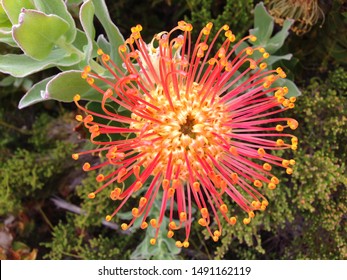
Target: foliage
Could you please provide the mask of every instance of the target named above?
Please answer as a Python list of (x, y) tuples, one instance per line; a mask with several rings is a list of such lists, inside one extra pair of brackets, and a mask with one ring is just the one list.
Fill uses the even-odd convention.
[(142, 35), (145, 41), (146, 42), (150, 42), (155, 34), (161, 31), (169, 30), (181, 20), (190, 12), (189, 7), (191, 0), (187, 1), (183, 0), (153, 0), (140, 2), (137, 0), (120, 0), (116, 1), (112, 0), (105, 0), (110, 14), (112, 18), (123, 35), (126, 39), (130, 33), (130, 28), (140, 23), (143, 27)]
[[(300, 102), (299, 107), (295, 112), (300, 118), (303, 125), (299, 126), (299, 131), (302, 136), (302, 142), (309, 144), (305, 146), (306, 152), (312, 154), (314, 151), (319, 150), (326, 154), (333, 155), (333, 158), (337, 158), (345, 159), (347, 152), (345, 143), (347, 127), (347, 117), (346, 119), (347, 105), (345, 95), (347, 73), (343, 68), (339, 68), (334, 71), (331, 71), (327, 80), (323, 81), (316, 79), (311, 80), (311, 84), (307, 89), (305, 95)], [(305, 110), (299, 111), (302, 107)]]
[[(76, 188), (79, 203), (78, 207), (68, 203), (62, 211), (74, 209), (74, 214), (68, 213), (66, 218), (62, 219), (52, 230), (52, 240), (41, 244), (50, 250), (44, 257), (51, 259), (125, 259), (129, 257), (130, 252), (126, 248), (131, 246), (133, 239), (132, 235), (123, 234), (117, 225), (112, 223), (102, 222), (109, 210), (113, 208), (112, 203), (106, 198), (106, 194), (100, 196), (94, 200), (87, 199), (87, 194), (93, 190), (95, 186), (95, 175), (92, 171)], [(69, 200), (76, 201), (76, 197), (74, 194)], [(55, 203), (59, 207), (65, 206), (63, 204)], [(117, 238), (113, 238), (116, 233)]]
[[(159, 259), (163, 260), (168, 259), (176, 259), (179, 257), (177, 256), (181, 251), (181, 249), (176, 247), (174, 240), (167, 238), (166, 233), (163, 229), (159, 234), (157, 242), (155, 246), (150, 245), (150, 240), (155, 234), (155, 228), (150, 228), (145, 231), (145, 236), (142, 241), (131, 254), (131, 259)], [(152, 208), (151, 212), (154, 216), (159, 216), (160, 208), (159, 201), (155, 201), (153, 209)], [(162, 225), (163, 228), (168, 228), (169, 218), (165, 217), (164, 218)]]
[(317, 35), (317, 41), (323, 43), (317, 50), (317, 55), (323, 58), (325, 65), (327, 62), (327, 60), (332, 58), (339, 63), (346, 65), (347, 63), (347, 40), (346, 36), (340, 36), (340, 34), (345, 34), (347, 31), (347, 6), (346, 1), (340, 0), (333, 1), (331, 9), (326, 17), (326, 21), (322, 27), (322, 30), (318, 30)]
[[(10, 212), (18, 212), (22, 207), (22, 203), (25, 201), (44, 199), (48, 192), (45, 186), (55, 187), (51, 184), (66, 167), (65, 159), (72, 151), (74, 144), (62, 141), (57, 138), (51, 138), (55, 136), (53, 129), (60, 129), (54, 124), (52, 130), (49, 126), (57, 121), (42, 113), (33, 126), (32, 130), (32, 134), (29, 139), (30, 146), (26, 148), (18, 148), (11, 154), (1, 155), (0, 168), (0, 174), (2, 174), (0, 182), (0, 191), (2, 194), (0, 201), (1, 206), (0, 211), (0, 216)], [(43, 131), (50, 132), (50, 136), (41, 132)]]
[[(0, 205), (0, 216), (4, 218), (4, 224), (0, 223), (0, 230), (2, 234), (2, 239), (7, 236), (6, 247), (2, 241), (0, 250), (2, 258), (17, 259), (36, 259), (38, 252), (37, 238), (45, 238), (46, 227), (42, 224), (39, 228), (34, 221), (38, 216), (48, 220), (42, 209), (51, 195), (59, 190), (64, 180), (64, 175), (72, 165), (66, 163), (66, 159), (71, 153), (76, 144), (73, 140), (71, 122), (64, 122), (64, 116), (71, 120), (71, 115), (63, 115), (58, 119), (46, 114), (41, 114), (35, 121), (31, 128), (18, 128), (13, 125), (8, 125), (2, 128), (2, 140), (0, 144), (0, 190), (1, 194)], [(16, 111), (10, 112), (7, 107), (2, 113), (7, 116), (4, 120), (10, 121), (17, 118)], [(8, 123), (2, 122), (3, 126)], [(31, 251), (30, 247), (35, 247)]]
[[(80, 76), (82, 71), (86, 65), (91, 65), (100, 76), (110, 76), (108, 70), (94, 61), (99, 48), (110, 54), (111, 59), (121, 66), (120, 58), (118, 52), (118, 46), (122, 44), (124, 40), (118, 29), (111, 20), (104, 0), (84, 1), (79, 10), (79, 24), (83, 29), (78, 28), (66, 4), (61, 0), (54, 0), (47, 2), (40, 0), (28, 0), (21, 4), (5, 0), (1, 4), (2, 10), (1, 17), (4, 24), (0, 28), (0, 41), (15, 49), (24, 52), (20, 54), (11, 54), (1, 55), (0, 72), (5, 73), (17, 78), (22, 78), (49, 68), (56, 67), (62, 72), (44, 79), (33, 85), (21, 100), (18, 108), (23, 108), (45, 100), (52, 99), (65, 102), (71, 102), (75, 93), (81, 93), (84, 100), (97, 100), (98, 96)], [(267, 43), (263, 40), (268, 40), (273, 28), (273, 19), (269, 24), (266, 19), (270, 17), (266, 12), (263, 5), (257, 5), (255, 12), (255, 28), (253, 33), (259, 37), (259, 41), (262, 46), (269, 48), (270, 55), (281, 47), (291, 23), (284, 23), (284, 30)], [(227, 1), (222, 14), (213, 20), (219, 28), (223, 22), (230, 22), (231, 11), (234, 15), (240, 18), (236, 21), (239, 26), (249, 26), (242, 23), (249, 22), (249, 18), (243, 15), (250, 15), (251, 1), (246, 3)], [(202, 15), (206, 18), (212, 18), (206, 15), (212, 10), (207, 8), (212, 5), (212, 1), (188, 2), (192, 11), (192, 22), (196, 23), (198, 15)], [(101, 34), (94, 40), (96, 32), (94, 24), (94, 16), (98, 19), (105, 30), (108, 40)], [(269, 65), (280, 59), (290, 59), (291, 56), (285, 55), (284, 56), (269, 58)], [(287, 80), (282, 86), (290, 84), (294, 96), (299, 94), (295, 86)], [(271, 29), (264, 28), (264, 22)]]
[(230, 28), (236, 36), (241, 37), (248, 31), (252, 24), (251, 11), (253, 7), (253, 1), (249, 0), (246, 1), (242, 0), (213, 1), (211, 0), (195, 0), (191, 1), (187, 1), (188, 7), (192, 14), (185, 19), (190, 22), (195, 26), (201, 26), (205, 25), (209, 22), (213, 22), (215, 30), (219, 29), (225, 24), (230, 25)]
[[(218, 9), (211, 7), (221, 5), (221, 3), (209, 0), (195, 0), (188, 2), (191, 10), (191, 17), (190, 21), (197, 26), (201, 26), (207, 23), (207, 20), (215, 24), (214, 29), (217, 30), (227, 23), (236, 36), (242, 36), (251, 26), (251, 12), (253, 5), (252, 1), (226, 1), (225, 6)], [(284, 60), (291, 60), (293, 55), (287, 53), (283, 54), (281, 50), (288, 35), (293, 21), (289, 19), (284, 21), (283, 28), (277, 33), (274, 32), (274, 20), (267, 11), (262, 2), (255, 6), (254, 11), (254, 27), (249, 32), (257, 37), (256, 41), (243, 42), (238, 48), (238, 52), (246, 48), (251, 44), (256, 47), (263, 48), (271, 55), (266, 61), (269, 69), (274, 69)], [(292, 81), (288, 79), (280, 79), (274, 83), (274, 86), (288, 86), (290, 96), (296, 96), (300, 95), (300, 91)], [(255, 52), (250, 56), (256, 60), (260, 58), (259, 52)], [(213, 16), (214, 12), (218, 14)], [(290, 72), (291, 78), (293, 76)], [(220, 10), (221, 12), (215, 12)]]
[(347, 33), (347, 5), (345, 0), (332, 0), (330, 1), (318, 1), (324, 15), (322, 19), (307, 33), (302, 36), (290, 36), (285, 48), (290, 49), (293, 54), (299, 61), (294, 70), (297, 78), (304, 80), (306, 84), (309, 80), (312, 76), (324, 76), (328, 70), (332, 70), (332, 66), (344, 65), (342, 66), (346, 67), (347, 60), (347, 41), (346, 36), (340, 36)]
[[(62, 0), (45, 1), (41, 0), (28, 0), (21, 3), (10, 0), (1, 1), (0, 22), (5, 22), (0, 27), (0, 42), (5, 43), (16, 51), (21, 51), (22, 55), (12, 53), (0, 56), (0, 72), (5, 73), (18, 78), (22, 78), (49, 68), (56, 67), (62, 72), (44, 79), (31, 87), (19, 103), (19, 107), (23, 108), (41, 101), (52, 99), (68, 102), (72, 101), (76, 92), (84, 93), (83, 97), (90, 100), (95, 99), (94, 95), (88, 91), (88, 85), (80, 77), (81, 72), (85, 66), (91, 64), (96, 72), (100, 75), (107, 75), (107, 70), (93, 60), (98, 49), (102, 48), (109, 53), (114, 62), (120, 63), (117, 47), (113, 48), (109, 46), (119, 46), (124, 40), (118, 29), (111, 20), (104, 0), (93, 0), (83, 1), (79, 13), (79, 24), (82, 28), (77, 27), (75, 21), (67, 8), (66, 3)], [(94, 16), (98, 18), (107, 35), (108, 41), (102, 34), (95, 40)]]
[(293, 231), (293, 239), (292, 246), (286, 249), (286, 256), (309, 259), (345, 259), (347, 255), (347, 227), (345, 214), (347, 210), (346, 206), (347, 196), (347, 174), (346, 169), (347, 147), (347, 102), (345, 94), (347, 75), (347, 71), (340, 67), (330, 73), (326, 81), (312, 80), (295, 112), (301, 117), (301, 126), (300, 131), (303, 147), (296, 156), (298, 160), (298, 169), (293, 178), (293, 192), (292, 201), (297, 207), (296, 227)]
[[(250, 30), (250, 34), (256, 35), (257, 39), (255, 42), (249, 41), (248, 43), (244, 42), (240, 45), (238, 49), (239, 51), (245, 48), (250, 44), (260, 48), (264, 48), (266, 52), (270, 53), (270, 57), (266, 59), (267, 67), (270, 69), (275, 69), (278, 65), (283, 66), (279, 63), (292, 59), (292, 54), (288, 53), (284, 54), (282, 48), (289, 33), (289, 29), (293, 23), (293, 20), (287, 19), (284, 21), (282, 29), (278, 32), (274, 34), (274, 19), (270, 15), (264, 6), (262, 2), (255, 6), (254, 13), (254, 28)], [(274, 82), (273, 87), (278, 86), (284, 86), (288, 87), (289, 91), (288, 97), (291, 96), (298, 96), (301, 94), (300, 91), (294, 83), (288, 78), (280, 79)], [(260, 54), (257, 52), (253, 52), (252, 58), (256, 60), (260, 58)], [(293, 75), (289, 72), (288, 77)], [(286, 68), (286, 72), (291, 70)]]
[[(52, 241), (46, 242), (42, 244), (49, 249), (49, 253), (45, 255), (45, 258), (54, 259), (127, 259), (174, 259), (180, 251), (175, 245), (175, 242), (171, 239), (167, 239), (165, 234), (157, 239), (157, 246), (153, 246), (149, 244), (149, 240), (153, 237), (153, 230), (148, 230), (144, 231), (139, 229), (139, 225), (135, 225), (130, 231), (125, 232), (119, 228), (122, 219), (128, 220), (131, 215), (131, 208), (119, 214), (115, 217), (115, 223), (111, 222), (107, 222), (103, 219), (115, 206), (112, 200), (108, 199), (107, 192), (103, 192), (92, 200), (88, 199), (88, 194), (94, 190), (95, 186), (95, 172), (90, 172), (86, 178), (77, 186), (76, 191), (78, 197), (80, 201), (79, 206), (82, 207), (72, 206), (79, 209), (76, 214), (68, 214), (67, 219), (59, 221), (58, 225), (53, 228), (52, 233)], [(72, 201), (76, 200), (75, 196), (70, 198)], [(154, 211), (160, 211), (157, 205)], [(68, 210), (73, 208), (69, 205)], [(134, 244), (138, 245), (134, 249)], [(63, 204), (56, 203), (58, 206)], [(117, 234), (117, 238), (113, 237)]]
[(118, 239), (106, 237), (105, 234), (94, 237), (88, 235), (84, 228), (80, 228), (77, 232), (75, 227), (76, 221), (75, 222), (76, 216), (68, 215), (67, 222), (63, 223), (61, 222), (56, 226), (54, 228), (52, 233), (53, 237), (52, 241), (43, 245), (51, 250), (45, 257), (51, 259), (122, 259), (127, 258), (128, 254), (121, 248), (122, 242)]
[(290, 245), (286, 248), (284, 256), (291, 259), (345, 259), (347, 255), (347, 235), (345, 214), (347, 210), (346, 204), (347, 198), (347, 179), (345, 163), (339, 165), (340, 160), (333, 157), (332, 153), (325, 153), (322, 151), (316, 151), (313, 155), (300, 153), (298, 155), (298, 169), (293, 179), (293, 189), (292, 203), (297, 206), (297, 210), (295, 224), (292, 229), (293, 240)]
[(344, 95), (347, 76), (347, 71), (339, 68), (329, 73), (329, 79), (322, 81), (313, 79), (301, 97), (295, 109), (295, 113), (300, 124), (298, 133), (300, 148), (295, 154), (296, 164), (296, 169), (291, 179), (281, 183), (281, 188), (268, 195), (270, 203), (267, 213), (258, 215), (260, 220), (256, 219), (249, 226), (245, 227), (241, 223), (233, 228), (227, 226), (221, 245), (216, 248), (216, 259), (222, 257), (256, 259), (262, 258), (309, 259), (345, 259), (347, 255), (346, 205), (347, 197), (346, 147), (347, 131), (347, 101)]

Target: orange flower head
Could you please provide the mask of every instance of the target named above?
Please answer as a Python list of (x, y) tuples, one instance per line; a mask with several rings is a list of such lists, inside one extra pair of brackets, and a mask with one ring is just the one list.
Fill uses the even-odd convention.
[[(120, 210), (133, 194), (142, 189), (142, 195), (132, 209), (133, 218), (127, 223), (122, 224), (121, 229), (126, 230), (133, 225), (136, 219), (141, 219), (141, 228), (154, 227), (156, 231), (150, 243), (155, 244), (165, 215), (169, 215), (168, 237), (172, 238), (177, 230), (183, 229), (184, 239), (175, 243), (180, 247), (187, 247), (193, 219), (207, 230), (214, 241), (218, 240), (222, 233), (221, 218), (233, 226), (237, 220), (232, 210), (236, 204), (247, 213), (242, 221), (247, 224), (255, 217), (256, 211), (265, 210), (269, 201), (259, 192), (263, 185), (273, 190), (280, 181), (272, 174), (274, 167), (281, 167), (291, 174), (293, 161), (271, 154), (271, 150), (297, 149), (297, 138), (285, 130), (297, 128), (297, 122), (292, 118), (272, 116), (293, 108), (295, 100), (286, 98), (288, 88), (271, 86), (276, 80), (285, 77), (283, 69), (267, 70), (265, 61), (269, 56), (262, 47), (248, 47), (239, 52), (235, 52), (244, 40), (256, 41), (256, 36), (250, 35), (235, 43), (235, 36), (225, 24), (211, 40), (210, 35), (212, 24), (207, 24), (201, 31), (195, 43), (191, 39), (192, 25), (181, 20), (171, 31), (156, 34), (150, 44), (146, 44), (141, 37), (142, 26), (138, 25), (131, 29), (132, 34), (118, 49), (124, 68), (119, 68), (110, 56), (98, 49), (99, 60), (114, 78), (105, 78), (92, 71), (91, 67), (86, 67), (81, 76), (101, 95), (102, 114), (81, 105), (79, 95), (74, 100), (77, 106), (85, 114), (75, 117), (89, 130), (91, 142), (98, 146), (93, 150), (72, 154), (76, 160), (89, 153), (99, 153), (104, 156), (99, 164), (84, 163), (84, 171), (98, 170), (105, 166), (114, 166), (110, 174), (99, 174), (95, 180), (102, 185), (88, 196), (93, 200), (102, 190), (110, 189), (110, 198), (117, 203), (116, 209), (106, 218), (109, 222)], [(155, 199), (161, 200), (160, 215), (149, 218)], [(131, 176), (136, 178), (132, 184), (121, 188), (117, 186)], [(193, 217), (193, 202), (199, 210), (197, 217)], [(221, 47), (216, 51), (217, 38), (222, 38)], [(257, 51), (260, 59), (254, 60), (251, 55)]]

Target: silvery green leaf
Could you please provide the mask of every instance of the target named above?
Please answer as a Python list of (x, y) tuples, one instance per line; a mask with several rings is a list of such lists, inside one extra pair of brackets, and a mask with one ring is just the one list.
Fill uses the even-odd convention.
[(86, 57), (86, 61), (88, 64), (91, 59), (92, 59), (93, 47), (94, 40), (95, 34), (94, 21), (93, 23), (95, 9), (92, 0), (87, 0), (89, 1), (84, 2), (80, 9), (80, 20), (86, 36), (88, 42), (84, 50)]
[(38, 60), (44, 60), (49, 56), (57, 42), (69, 29), (69, 24), (65, 20), (58, 16), (52, 14), (48, 15), (35, 10), (22, 10), (19, 17), (19, 23), (13, 26), (12, 29), (13, 37), (17, 44), (23, 51), (26, 55)]
[(29, 106), (43, 101), (42, 92), (44, 92), (45, 89), (47, 84), (52, 78), (53, 77), (48, 77), (50, 78), (47, 78), (34, 85), (22, 98), (19, 103), (18, 108), (21, 109), (22, 109)]
[(39, 11), (41, 11), (46, 14), (54, 14), (60, 17), (65, 20), (68, 24), (69, 28), (65, 35), (65, 40), (67, 43), (71, 43), (75, 40), (76, 32), (76, 27), (75, 22), (73, 18), (69, 12), (68, 13), (67, 7), (63, 0), (32, 0)]
[(93, 1), (95, 8), (95, 14), (105, 30), (107, 37), (112, 47), (110, 52), (110, 56), (113, 61), (120, 67), (121, 67), (122, 63), (122, 61), (118, 53), (118, 47), (122, 44), (124, 44), (124, 39), (117, 26), (113, 23), (111, 19), (106, 5), (104, 0), (95, 0)]
[(250, 33), (256, 36), (257, 38), (256, 44), (264, 46), (265, 45), (272, 34), (274, 26), (274, 22), (273, 18), (269, 15), (263, 3), (261, 2), (256, 5), (254, 12), (254, 29), (250, 30)]
[(35, 7), (32, 1), (33, 0), (2, 0), (1, 4), (9, 19), (13, 25), (18, 23), (19, 19), (19, 15), (21, 12), (23, 8), (28, 9), (35, 9)]
[(51, 67), (58, 66), (68, 66), (73, 65), (79, 62), (80, 58), (75, 54), (67, 55), (65, 51), (60, 49), (58, 49), (51, 52), (49, 56), (43, 61), (36, 60), (23, 54), (21, 55), (14, 54), (0, 55), (0, 72), (4, 73), (9, 74), (15, 77), (23, 77)]

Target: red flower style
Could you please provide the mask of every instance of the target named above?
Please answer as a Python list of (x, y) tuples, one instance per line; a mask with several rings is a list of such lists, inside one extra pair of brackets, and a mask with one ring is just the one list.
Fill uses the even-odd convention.
[[(150, 243), (155, 244), (166, 211), (170, 219), (167, 237), (172, 238), (175, 230), (185, 229), (185, 240), (175, 242), (178, 247), (188, 247), (193, 217), (192, 210), (194, 201), (199, 210), (198, 223), (208, 231), (214, 241), (218, 240), (222, 231), (220, 219), (224, 218), (231, 226), (237, 222), (225, 202), (226, 198), (238, 204), (247, 214), (242, 223), (248, 224), (255, 215), (255, 210), (265, 210), (269, 202), (259, 191), (264, 185), (273, 190), (280, 181), (271, 172), (273, 166), (285, 167), (286, 173), (292, 174), (295, 161), (269, 154), (270, 150), (296, 149), (298, 139), (290, 133), (282, 132), (288, 128), (295, 130), (299, 124), (294, 119), (272, 116), (294, 107), (295, 97), (285, 98), (288, 89), (284, 87), (271, 87), (273, 82), (286, 76), (282, 69), (268, 70), (265, 61), (270, 56), (262, 47), (248, 47), (236, 54), (236, 50), (244, 40), (256, 41), (256, 37), (251, 34), (233, 45), (235, 37), (227, 25), (223, 26), (208, 45), (212, 23), (207, 24), (201, 31), (194, 45), (191, 41), (192, 25), (182, 21), (169, 32), (162, 32), (154, 36), (151, 44), (146, 44), (141, 37), (142, 26), (133, 27), (131, 36), (118, 49), (124, 68), (120, 68), (101, 50), (97, 51), (102, 64), (113, 75), (114, 79), (107, 79), (91, 71), (89, 65), (81, 75), (102, 97), (101, 105), (103, 112), (95, 112), (80, 105), (80, 96), (76, 95), (74, 99), (78, 107), (85, 114), (75, 116), (89, 130), (91, 142), (97, 145), (96, 149), (73, 154), (73, 158), (96, 152), (104, 156), (104, 161), (94, 166), (86, 162), (83, 166), (84, 171), (97, 170), (111, 164), (115, 169), (109, 174), (100, 174), (95, 178), (102, 185), (88, 196), (92, 199), (104, 189), (111, 188), (110, 198), (118, 203), (114, 212), (106, 217), (107, 221), (111, 220), (134, 193), (145, 187), (136, 207), (132, 208), (133, 220), (120, 226), (124, 231), (133, 225), (136, 219), (141, 219), (141, 228), (145, 229), (149, 225), (157, 229)], [(157, 199), (161, 199), (161, 209), (158, 217), (149, 219), (152, 204)], [(132, 175), (136, 177), (135, 182), (122, 188), (118, 185)], [(224, 41), (219, 49), (214, 52), (218, 37), (223, 37)], [(259, 52), (261, 58), (257, 60), (251, 58), (252, 52)], [(109, 111), (110, 106), (117, 108), (122, 107), (127, 110)], [(108, 86), (105, 90), (99, 86), (99, 81)], [(104, 137), (122, 134), (123, 138)], [(105, 121), (120, 124), (115, 126)], [(100, 123), (96, 119), (107, 120)], [(123, 113), (131, 111), (131, 115)]]

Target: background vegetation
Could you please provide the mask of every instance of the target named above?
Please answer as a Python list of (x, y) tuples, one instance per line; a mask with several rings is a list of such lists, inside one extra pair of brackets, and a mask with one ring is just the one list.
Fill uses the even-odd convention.
[[(299, 148), (293, 156), (297, 162), (294, 174), (286, 177), (281, 173), (282, 182), (279, 188), (268, 194), (271, 203), (266, 213), (258, 215), (250, 225), (239, 223), (234, 227), (225, 227), (222, 240), (214, 244), (201, 233), (201, 227), (194, 222), (190, 248), (179, 250), (169, 242), (150, 247), (145, 231), (124, 232), (118, 229), (118, 220), (127, 216), (126, 209), (112, 224), (101, 220), (112, 206), (110, 200), (101, 195), (93, 200), (86, 199), (86, 194), (95, 188), (95, 174), (83, 172), (79, 164), (71, 159), (71, 152), (87, 144), (82, 133), (74, 121), (75, 105), (48, 101), (21, 110), (17, 108), (20, 99), (33, 82), (37, 82), (53, 74), (55, 70), (49, 70), (20, 79), (7, 78), (0, 73), (0, 259), (147, 259), (151, 258), (168, 259), (347, 259), (347, 174), (346, 170), (347, 148), (347, 39), (341, 34), (347, 34), (347, 5), (344, 0), (319, 1), (324, 16), (306, 33), (300, 36), (291, 31), (285, 44), (277, 53), (292, 53), (294, 58), (282, 65), (291, 75), (302, 92), (291, 114), (299, 121), (300, 125), (296, 133), (299, 140)], [(190, 1), (168, 0), (134, 1), (110, 1), (106, 2), (113, 20), (126, 38), (129, 34), (130, 27), (139, 23), (143, 25), (143, 34), (148, 41), (158, 31), (171, 29), (181, 18), (190, 21), (196, 29), (210, 20), (220, 26), (227, 22), (238, 37), (244, 36), (253, 25), (253, 7), (259, 1), (227, 0), (194, 0)], [(9, 51), (4, 44), (0, 44), (0, 51), (3, 55)], [(74, 5), (69, 5), (72, 15), (78, 11)], [(281, 28), (276, 25), (275, 32)]]

